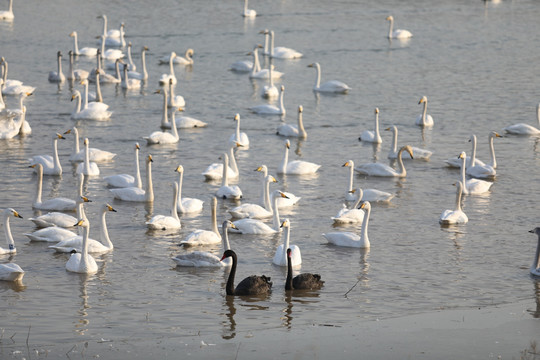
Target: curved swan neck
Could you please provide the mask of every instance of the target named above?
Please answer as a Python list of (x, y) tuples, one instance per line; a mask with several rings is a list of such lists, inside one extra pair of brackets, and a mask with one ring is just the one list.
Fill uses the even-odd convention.
[(104, 205), (102, 209), (102, 211), (100, 221), (100, 237), (101, 243), (110, 249), (112, 249), (113, 245), (111, 241), (109, 236), (108, 231), (106, 220), (106, 215), (108, 211), (108, 206)]
[(278, 231), (279, 233), (280, 229), (280, 220), (278, 206), (278, 196), (276, 192), (273, 192), (271, 197), (272, 201), (273, 220), (273, 224), (274, 230)]
[(237, 163), (235, 157), (234, 149), (236, 146), (234, 143), (230, 145), (229, 152), (229, 161), (231, 169), (238, 175), (239, 175), (239, 171)]
[(164, 86), (162, 90), (163, 96), (162, 116), (161, 127), (166, 127), (166, 123), (167, 125), (169, 123), (167, 110), (168, 96), (167, 91)]
[(365, 207), (364, 208), (364, 216), (361, 228), (361, 239), (365, 244), (369, 245), (368, 230), (368, 225), (371, 209), (370, 203), (366, 203)]
[(12, 236), (10, 228), (9, 218), (11, 214), (11, 213), (8, 209), (4, 210), (4, 229), (6, 240), (8, 247), (9, 252), (13, 252), (16, 250), (13, 237)]
[(315, 63), (316, 71), (316, 76), (315, 87), (317, 90), (320, 86), (321, 75), (321, 71), (319, 63)]
[[(220, 235), (217, 223), (217, 198), (214, 197), (212, 200), (211, 215), (212, 227), (212, 231), (218, 235), (219, 237)], [(225, 250), (228, 250), (230, 247), (227, 235), (225, 230), (224, 241), (224, 247), (226, 246)]]
[(107, 17), (104, 15), (101, 16), (103, 20), (103, 36), (106, 36), (107, 34)]
[(147, 165), (146, 163), (147, 171), (147, 183), (146, 187), (145, 194), (146, 201), (150, 202), (154, 201), (154, 196), (152, 178), (151, 165), (151, 161), (147, 159)]
[(398, 159), (399, 175), (401, 177), (405, 177), (406, 175), (406, 170), (403, 162), (402, 155), (404, 148), (401, 148), (398, 153), (398, 155), (397, 159)]

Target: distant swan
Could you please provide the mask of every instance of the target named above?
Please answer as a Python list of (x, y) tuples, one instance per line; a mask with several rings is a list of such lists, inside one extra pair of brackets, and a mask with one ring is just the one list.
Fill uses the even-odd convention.
[(48, 79), (49, 82), (63, 83), (66, 79), (65, 76), (62, 71), (62, 62), (61, 64), (62, 55), (61, 51), (57, 51), (57, 71), (53, 71), (49, 72)]
[(428, 127), (432, 127), (434, 124), (433, 118), (431, 115), (427, 114), (427, 97), (423, 96), (420, 100), (418, 104), (422, 104), (423, 102), (423, 111), (416, 119), (415, 123), (417, 126)]
[(88, 244), (89, 230), (90, 226), (88, 221), (80, 220), (79, 221), (76, 226), (82, 226), (83, 230), (82, 251), (79, 253), (72, 253), (66, 265), (66, 269), (72, 272), (90, 274), (96, 273), (98, 270), (98, 266), (95, 260), (88, 252)]
[(173, 189), (172, 204), (170, 214), (170, 216), (160, 215), (155, 215), (148, 221), (146, 223), (149, 229), (156, 230), (162, 230), (181, 229), (181, 223), (177, 213), (178, 183), (174, 182), (172, 187)]
[[(74, 141), (73, 145), (72, 152), (69, 159), (72, 162), (80, 162), (84, 161), (85, 155), (85, 149), (80, 150), (79, 145), (79, 139), (78, 128), (74, 127), (64, 132), (64, 135), (70, 134), (72, 133), (74, 137)], [(111, 152), (95, 148), (89, 148), (89, 160), (93, 162), (108, 162), (113, 160), (116, 154)]]
[[(472, 145), (471, 154), (474, 156), (466, 156), (466, 168), (467, 168), (473, 165), (472, 163), (473, 157), (476, 165), (485, 165), (484, 162), (476, 158), (476, 146), (477, 140), (475, 135), (474, 134), (470, 136), (469, 141)], [(445, 161), (446, 165), (449, 167), (456, 168), (460, 168), (461, 166), (461, 159), (458, 157), (453, 157), (446, 160)]]
[(111, 60), (115, 60), (123, 58), (125, 56), (121, 50), (117, 49), (109, 49), (105, 50), (106, 37), (102, 35), (101, 38), (101, 44), (100, 48), (101, 52), (101, 57), (102, 59)]
[(78, 44), (77, 32), (73, 31), (69, 36), (74, 38), (74, 47), (73, 54), (78, 56), (82, 56), (93, 57), (97, 56), (98, 49), (97, 48), (85, 47), (81, 49), (79, 49)]
[(368, 225), (371, 208), (370, 203), (366, 201), (361, 203), (360, 208), (364, 210), (364, 216), (361, 228), (361, 234), (359, 237), (357, 234), (350, 232), (339, 232), (323, 233), (322, 236), (330, 243), (334, 245), (348, 247), (366, 248), (370, 248), (370, 242), (368, 236)]
[(222, 183), (219, 189), (217, 190), (216, 195), (217, 197), (225, 199), (232, 199), (239, 200), (243, 195), (241, 189), (236, 185), (228, 185), (228, 167), (229, 159), (227, 153), (222, 153), (223, 164), (222, 179)]
[[(49, 155), (37, 155), (32, 157), (28, 159), (31, 166), (39, 164), (42, 165), (43, 174), (48, 175), (62, 175), (62, 167), (59, 160), (58, 154), (57, 143), (58, 139), (66, 139), (60, 134), (56, 133), (52, 138), (53, 156)], [(34, 168), (34, 171), (37, 172), (37, 168)]]
[(479, 178), (483, 179), (488, 178), (493, 178), (496, 174), (496, 170), (497, 164), (496, 160), (493, 140), (497, 137), (503, 137), (494, 131), (491, 131), (488, 136), (488, 142), (490, 150), (491, 162), (487, 164), (482, 165), (477, 163), (476, 159), (472, 159), (470, 160), (476, 162), (470, 166), (466, 168), (466, 174), (475, 178)]
[(112, 114), (112, 111), (105, 110), (98, 108), (91, 107), (81, 110), (81, 95), (79, 91), (75, 90), (72, 95), (71, 100), (77, 99), (77, 102), (71, 114), (71, 118), (74, 120), (80, 120), (84, 119), (87, 120), (102, 121), (109, 120)]
[(396, 170), (385, 164), (377, 163), (368, 163), (359, 165), (354, 169), (359, 173), (371, 176), (388, 177), (405, 177), (407, 173), (403, 163), (402, 154), (405, 150), (413, 159), (413, 149), (408, 145), (404, 145), (406, 146), (401, 147), (398, 153), (398, 158), (397, 158), (399, 170)]
[(458, 180), (455, 184), (456, 188), (456, 197), (455, 206), (454, 210), (445, 210), (441, 215), (439, 221), (440, 225), (463, 224), (468, 223), (468, 218), (466, 214), (462, 211), (461, 202), (463, 187), (462, 183)]
[(232, 134), (229, 138), (229, 142), (236, 142), (238, 147), (239, 145), (245, 149), (249, 148), (249, 139), (246, 133), (240, 131), (240, 115), (237, 113), (234, 118), (234, 121), (236, 121), (236, 128), (235, 133)]
[(363, 197), (363, 192), (361, 188), (357, 188), (354, 193), (357, 198), (355, 204), (349, 210), (344, 204), (342, 209), (340, 209), (336, 215), (331, 218), (335, 224), (341, 224), (362, 223), (364, 215), (364, 211), (358, 208), (359, 207)]
[[(184, 57), (178, 56), (174, 53), (173, 63), (175, 64), (182, 65), (191, 65), (193, 64), (193, 60), (192, 56), (194, 55), (194, 50), (190, 48), (186, 50)], [(162, 57), (159, 61), (159, 64), (169, 64), (170, 60), (170, 59), (173, 53), (171, 53), (171, 55)]]
[(374, 131), (368, 130), (363, 131), (359, 139), (361, 141), (375, 143), (382, 143), (382, 139), (379, 132), (379, 108), (375, 108), (374, 114), (375, 113)]
[(290, 146), (290, 141), (286, 139), (285, 146), (285, 151), (283, 159), (279, 167), (277, 172), (280, 174), (295, 175), (300, 175), (313, 174), (317, 172), (321, 165), (310, 162), (300, 160), (296, 160), (289, 162), (288, 157)]
[[(397, 159), (398, 152), (397, 150), (397, 146), (398, 130), (396, 126), (392, 126), (384, 130), (392, 131), (393, 136), (392, 145), (390, 149), (389, 153), (387, 157), (390, 159)], [(427, 161), (431, 157), (432, 153), (431, 151), (423, 149), (416, 147), (411, 147), (413, 151), (415, 160), (423, 160)], [(407, 153), (405, 153), (403, 159), (411, 159), (410, 155)]]
[(43, 201), (41, 200), (42, 190), (43, 171), (43, 167), (40, 163), (30, 166), (35, 168), (37, 172), (37, 183), (36, 194), (33, 201), (32, 208), (42, 210), (67, 211), (74, 211), (76, 207), (76, 202), (73, 200), (65, 198), (54, 198)]
[(282, 234), (283, 239), (283, 244), (280, 244), (276, 250), (273, 260), (273, 264), (280, 266), (287, 266), (288, 264), (287, 256), (288, 256), (287, 252), (291, 250), (291, 262), (293, 267), (298, 267), (301, 265), (302, 261), (300, 248), (296, 245), (290, 245), (290, 223), (289, 219), (284, 219), (281, 225), (281, 228), (285, 228), (286, 230), (284, 234)]
[(510, 134), (519, 135), (540, 136), (540, 104), (538, 104), (536, 108), (536, 112), (537, 126), (536, 128), (530, 125), (524, 123), (520, 123), (508, 126), (502, 129)]
[(303, 119), (302, 115), (303, 111), (303, 106), (299, 104), (298, 108), (297, 125), (293, 125), (284, 123), (279, 125), (276, 132), (277, 135), (285, 136), (290, 137), (297, 137), (301, 139), (307, 139), (307, 133), (304, 128), (303, 123)]
[(391, 15), (386, 18), (386, 20), (390, 22), (389, 25), (388, 38), (391, 39), (405, 39), (409, 38), (413, 36), (411, 32), (410, 31), (401, 29), (393, 30), (393, 25), (394, 19)]
[(538, 241), (533, 263), (532, 264), (530, 270), (531, 275), (540, 277), (540, 227), (536, 227), (535, 229), (528, 231), (531, 233), (535, 233), (538, 237)]
[(146, 159), (146, 186), (145, 190), (135, 187), (120, 188), (110, 189), (110, 191), (114, 196), (117, 199), (125, 201), (144, 202), (154, 202), (154, 196), (152, 178), (151, 167), (152, 159), (152, 155), (148, 155)]
[(293, 278), (292, 261), (291, 255), (292, 251), (291, 249), (287, 249), (286, 256), (287, 254), (287, 268), (288, 266), (285, 288), (286, 291), (295, 290), (311, 290), (320, 289), (324, 285), (324, 281), (321, 280), (321, 276), (318, 274), (306, 273), (302, 273), (298, 275)]
[(88, 138), (84, 138), (85, 153), (85, 157), (83, 162), (78, 164), (76, 171), (77, 174), (83, 174), (87, 176), (96, 176), (100, 174), (100, 170), (98, 166), (95, 162), (91, 161), (90, 162), (89, 146), (89, 142)]
[(146, 53), (149, 49), (148, 47), (144, 46), (143, 45), (141, 52), (141, 59), (142, 73), (134, 71), (134, 69), (128, 69), (129, 71), (129, 77), (133, 79), (137, 79), (142, 81), (146, 81), (148, 78), (148, 74), (146, 66)]
[(134, 148), (135, 152), (135, 176), (128, 174), (124, 174), (112, 175), (102, 178), (107, 182), (108, 186), (119, 188), (132, 187), (142, 188), (142, 182), (140, 174), (139, 153), (140, 147), (138, 143), (136, 143)]
[(3, 212), (3, 216), (4, 220), (3, 222), (4, 228), (4, 232), (8, 248), (6, 249), (0, 247), (0, 255), (9, 254), (13, 254), (17, 252), (15, 245), (13, 237), (10, 228), (9, 219), (11, 215), (18, 218), (23, 218), (17, 211), (11, 208), (6, 208)]
[[(157, 131), (153, 132), (148, 136), (142, 138), (147, 141), (147, 145), (162, 144), (171, 144), (178, 143), (179, 139), (179, 135), (176, 126), (171, 126), (171, 132)], [(164, 111), (167, 111), (165, 107)]]
[(315, 62), (307, 66), (316, 68), (316, 77), (315, 84), (313, 90), (317, 92), (336, 93), (346, 94), (351, 88), (346, 84), (340, 81), (336, 80), (331, 80), (326, 82), (321, 85), (321, 69), (319, 63)]
[(141, 88), (141, 80), (129, 77), (128, 65), (124, 63), (123, 74), (124, 72), (124, 77), (122, 78), (121, 85), (122, 88), (128, 90), (136, 90)]
[(304, 55), (303, 54), (293, 49), (285, 47), (274, 47), (274, 31), (270, 31), (270, 50), (269, 48), (270, 54), (269, 52), (270, 57), (282, 59), (296, 59), (300, 58)]
[(236, 272), (237, 262), (237, 254), (232, 250), (226, 250), (223, 255), (222, 260), (229, 257), (232, 257), (232, 265), (226, 286), (226, 295), (247, 296), (257, 296), (266, 295), (271, 292), (272, 283), (270, 277), (253, 275), (248, 277), (243, 280), (234, 288), (234, 280)]
[[(229, 152), (228, 150), (229, 155), (230, 165), (228, 168), (228, 175), (229, 179), (238, 179), (239, 175), (239, 171), (235, 157), (234, 148), (238, 147), (238, 143), (234, 142), (229, 142)], [(223, 173), (223, 163), (213, 163), (206, 168), (206, 170), (202, 173), (206, 180), (221, 180)]]
[(14, 19), (13, 6), (13, 0), (9, 0), (9, 3), (8, 10), (6, 10), (0, 11), (0, 20), (12, 21)]
[(253, 18), (257, 16), (257, 12), (256, 11), (252, 9), (248, 9), (248, 0), (244, 0), (244, 7), (243, 11), (242, 16), (248, 18)]

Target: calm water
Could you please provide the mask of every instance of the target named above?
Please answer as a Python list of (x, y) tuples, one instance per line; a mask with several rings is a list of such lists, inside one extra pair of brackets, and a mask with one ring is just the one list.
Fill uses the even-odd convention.
[[(37, 87), (35, 94), (26, 102), (33, 135), (0, 142), (1, 181), (0, 205), (17, 209), (25, 218), (10, 220), (18, 251), (14, 257), (1, 256), (0, 262), (17, 262), (26, 272), (23, 289), (0, 283), (4, 337), (16, 333), (15, 342), (23, 345), (30, 325), (33, 343), (65, 345), (67, 350), (75, 343), (88, 340), (153, 338), (216, 333), (227, 339), (253, 331), (275, 328), (297, 328), (312, 324), (340, 325), (448, 308), (467, 308), (530, 299), (533, 308), (536, 286), (527, 273), (537, 240), (527, 231), (538, 225), (537, 207), (540, 157), (537, 138), (506, 137), (495, 141), (498, 166), (496, 181), (488, 195), (464, 197), (464, 210), (471, 220), (464, 226), (441, 228), (437, 221), (442, 210), (454, 207), (456, 171), (444, 167), (444, 160), (470, 150), (469, 135), (479, 136), (478, 157), (488, 161), (487, 132), (518, 122), (535, 123), (535, 107), (540, 98), (534, 76), (540, 52), (535, 33), (540, 12), (536, 1), (504, 1), (498, 4), (475, 1), (300, 1), (249, 2), (261, 15), (252, 21), (241, 18), (242, 1), (162, 1), (157, 3), (104, 1), (15, 1), (15, 22), (0, 23), (1, 53), (9, 62), (9, 77)], [(177, 269), (169, 258), (184, 251), (176, 245), (195, 228), (210, 228), (209, 204), (218, 184), (204, 182), (201, 172), (227, 148), (227, 139), (234, 130), (233, 114), (241, 113), (243, 130), (250, 136), (251, 148), (237, 152), (245, 201), (254, 202), (258, 200), (260, 175), (252, 170), (265, 163), (273, 175), (282, 157), (284, 138), (274, 135), (280, 117), (252, 115), (247, 108), (265, 102), (259, 95), (264, 83), (227, 70), (232, 62), (242, 59), (263, 37), (257, 33), (266, 28), (276, 31), (276, 45), (294, 48), (304, 53), (304, 59), (274, 61), (275, 68), (286, 75), (276, 83), (285, 85), (286, 121), (295, 123), (297, 105), (304, 105), (304, 121), (309, 137), (304, 141), (292, 140), (291, 156), (322, 164), (320, 172), (313, 177), (281, 176), (277, 186), (303, 198), (297, 206), (280, 213), (292, 220), (291, 241), (302, 249), (302, 272), (319, 272), (327, 283), (323, 289), (308, 296), (287, 297), (282, 289), (286, 272), (270, 262), (282, 236), (230, 235), (230, 242), (239, 255), (237, 278), (263, 273), (273, 278), (274, 292), (265, 300), (226, 299), (224, 287), (228, 273), (221, 269)], [(78, 30), (80, 46), (98, 46), (95, 38), (102, 30), (101, 13), (108, 15), (110, 29), (125, 21), (128, 40), (133, 43), (135, 63), (140, 67), (139, 48), (149, 46), (147, 57), (150, 79), (141, 91), (125, 92), (111, 84), (102, 86), (104, 100), (114, 112), (110, 122), (77, 122), (81, 137), (89, 137), (92, 146), (118, 153), (115, 162), (100, 165), (101, 175), (85, 181), (85, 192), (94, 202), (86, 207), (96, 237), (99, 205), (107, 201), (119, 211), (108, 215), (109, 232), (116, 250), (98, 257), (99, 273), (83, 277), (64, 270), (68, 255), (51, 253), (45, 243), (32, 243), (22, 234), (33, 231), (31, 204), (36, 182), (26, 158), (51, 151), (50, 137), (72, 127), (69, 83), (59, 86), (47, 82), (48, 71), (56, 69), (56, 50), (64, 52), (64, 73), (68, 51), (73, 48), (69, 32)], [(391, 136), (382, 130), (383, 142), (378, 148), (357, 142), (361, 131), (372, 128), (374, 107), (380, 107), (381, 130), (395, 124), (400, 130), (399, 142), (433, 150), (431, 161), (406, 162), (408, 176), (404, 179), (354, 178), (357, 185), (396, 193), (391, 205), (374, 205), (368, 229), (372, 246), (370, 251), (329, 246), (320, 234), (335, 230), (330, 219), (341, 208), (349, 172), (340, 166), (350, 158), (358, 164), (375, 160), (385, 162)], [(181, 55), (189, 46), (195, 50), (195, 64), (191, 67), (176, 66), (177, 92), (186, 98), (186, 114), (210, 123), (207, 129), (181, 131), (178, 145), (146, 147), (141, 137), (159, 129), (162, 98), (154, 94), (159, 76), (169, 68), (157, 64), (160, 57), (174, 51)], [(156, 200), (152, 206), (114, 201), (101, 177), (131, 171), (133, 142), (141, 141), (141, 155), (152, 154)], [(174, 170), (179, 163), (185, 167), (183, 195), (203, 198), (206, 202), (202, 213), (182, 218), (183, 229), (175, 233), (148, 232), (144, 222), (153, 215), (170, 212), (170, 182), (177, 179)], [(72, 137), (58, 143), (64, 175), (44, 178), (44, 197), (75, 195), (74, 169), (68, 161)], [(346, 96), (313, 96), (314, 71), (306, 66), (316, 61), (322, 65), (323, 80), (342, 79), (354, 89)], [(436, 126), (424, 131), (414, 125), (422, 95), (427, 95)], [(388, 41), (386, 15), (393, 14), (398, 28), (408, 28), (414, 35), (410, 42)], [(228, 218), (229, 201), (219, 201), (218, 221)], [(77, 67), (91, 69), (95, 61), (79, 57)], [(9, 108), (17, 105), (15, 98), (5, 97)], [(342, 226), (340, 230), (359, 231), (360, 226)]]

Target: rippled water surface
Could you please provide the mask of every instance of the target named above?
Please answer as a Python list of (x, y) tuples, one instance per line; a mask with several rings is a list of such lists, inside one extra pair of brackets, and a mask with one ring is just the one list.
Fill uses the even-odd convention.
[[(14, 257), (0, 256), (0, 263), (17, 262), (26, 272), (22, 288), (0, 283), (3, 330), (22, 344), (30, 325), (33, 341), (45, 344), (69, 344), (90, 339), (132, 339), (219, 333), (225, 340), (253, 330), (300, 327), (312, 324), (341, 325), (439, 309), (475, 307), (535, 298), (535, 284), (527, 274), (537, 240), (527, 231), (538, 225), (539, 150), (536, 138), (510, 136), (494, 140), (498, 164), (496, 181), (486, 196), (465, 196), (463, 201), (469, 224), (442, 229), (437, 221), (442, 211), (454, 206), (455, 186), (460, 172), (445, 167), (444, 160), (470, 150), (469, 135), (479, 136), (478, 156), (488, 162), (487, 133), (517, 122), (535, 123), (535, 107), (539, 99), (535, 75), (540, 51), (536, 34), (540, 8), (536, 1), (503, 1), (498, 3), (475, 1), (289, 1), (249, 2), (261, 15), (250, 21), (240, 16), (243, 1), (153, 1), (149, 2), (87, 1), (14, 1), (15, 22), (0, 24), (0, 53), (9, 63), (9, 78), (21, 80), (38, 88), (25, 104), (33, 135), (0, 142), (0, 206), (15, 208), (26, 218), (10, 220), (18, 251)], [(170, 257), (186, 251), (177, 244), (195, 228), (210, 229), (210, 199), (220, 184), (205, 182), (201, 172), (227, 149), (227, 139), (234, 130), (234, 113), (241, 114), (242, 128), (250, 138), (251, 146), (237, 153), (245, 202), (258, 201), (261, 175), (253, 170), (264, 163), (280, 182), (273, 186), (302, 196), (298, 205), (280, 213), (292, 221), (291, 241), (302, 249), (302, 272), (319, 272), (327, 283), (322, 290), (309, 294), (287, 296), (283, 289), (286, 271), (271, 264), (282, 235), (230, 235), (230, 240), (239, 257), (237, 281), (250, 274), (271, 275), (275, 287), (269, 298), (255, 300), (225, 297), (226, 270), (177, 268)], [(118, 153), (115, 161), (100, 165), (101, 175), (85, 180), (84, 193), (93, 200), (86, 208), (96, 238), (99, 206), (107, 201), (119, 212), (107, 214), (110, 236), (116, 247), (113, 252), (97, 257), (99, 272), (87, 277), (65, 271), (68, 255), (52, 253), (45, 243), (32, 243), (22, 234), (36, 230), (28, 218), (35, 214), (31, 207), (37, 180), (28, 165), (29, 156), (52, 153), (50, 137), (75, 125), (92, 146)], [(104, 100), (114, 112), (110, 122), (73, 121), (69, 118), (73, 107), (69, 82), (60, 86), (47, 82), (47, 73), (56, 68), (56, 51), (63, 51), (65, 72), (72, 41), (68, 33), (78, 30), (80, 46), (97, 46), (96, 36), (102, 32), (101, 14), (108, 15), (110, 29), (125, 21), (127, 39), (133, 43), (135, 63), (140, 66), (139, 48), (146, 45), (149, 79), (141, 91), (125, 91), (113, 85), (102, 85)], [(360, 226), (333, 227), (331, 218), (341, 208), (348, 185), (348, 170), (341, 166), (350, 158), (358, 164), (374, 161), (386, 163), (391, 134), (383, 129), (395, 124), (399, 129), (399, 141), (434, 151), (430, 161), (406, 161), (406, 179), (379, 179), (355, 175), (355, 185), (387, 191), (396, 195), (389, 205), (373, 204), (369, 226), (370, 250), (329, 246), (320, 234), (331, 231), (360, 231)], [(300, 60), (274, 60), (275, 69), (286, 73), (277, 83), (285, 85), (286, 122), (296, 122), (296, 106), (303, 105), (307, 140), (291, 139), (291, 156), (323, 165), (315, 177), (277, 176), (276, 171), (284, 152), (284, 138), (274, 135), (281, 118), (251, 114), (248, 108), (266, 102), (259, 95), (265, 81), (250, 81), (246, 75), (227, 71), (232, 62), (245, 58), (254, 45), (265, 40), (258, 32), (266, 28), (276, 31), (276, 45), (297, 49), (305, 55)], [(158, 64), (158, 59), (174, 50), (181, 55), (188, 47), (195, 50), (193, 67), (176, 66), (177, 92), (186, 98), (185, 114), (208, 122), (208, 128), (180, 131), (180, 143), (170, 146), (147, 146), (141, 138), (160, 128), (162, 98), (155, 94), (159, 76), (169, 68)], [(134, 204), (113, 200), (102, 177), (132, 171), (132, 146), (141, 141), (141, 155), (153, 154), (154, 205)], [(202, 213), (182, 217), (182, 229), (176, 232), (148, 231), (144, 223), (153, 215), (169, 213), (171, 192), (169, 184), (177, 179), (174, 170), (179, 163), (185, 167), (183, 195), (205, 199)], [(58, 144), (64, 174), (60, 177), (45, 176), (44, 197), (76, 197), (75, 169), (68, 160), (73, 140), (70, 135)], [(323, 80), (340, 79), (353, 88), (348, 95), (315, 95), (312, 91), (315, 72), (306, 66), (314, 61), (322, 64)], [(379, 107), (383, 144), (375, 146), (358, 142), (361, 131), (372, 128), (374, 107)], [(436, 126), (423, 130), (414, 125), (422, 95), (427, 95)], [(388, 15), (393, 13), (397, 27), (409, 29), (415, 36), (408, 42), (386, 40)], [(223, 222), (234, 202), (219, 200), (218, 219)], [(89, 70), (95, 64), (93, 59), (78, 58), (75, 66)], [(17, 99), (6, 97), (8, 107), (17, 107)], [(219, 254), (220, 246), (206, 248)]]

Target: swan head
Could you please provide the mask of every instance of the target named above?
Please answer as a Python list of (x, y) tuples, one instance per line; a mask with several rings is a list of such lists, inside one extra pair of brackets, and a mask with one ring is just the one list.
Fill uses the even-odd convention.
[(7, 208), (9, 209), (5, 209), (15, 217), (19, 218), (23, 218), (17, 211), (12, 208)]
[(57, 57), (61, 58), (62, 56), (62, 55), (61, 51), (58, 51), (57, 53)]
[(147, 158), (146, 162), (148, 163), (153, 162), (152, 155), (148, 155)]
[(266, 177), (266, 181), (269, 183), (277, 183), (278, 181), (271, 175), (267, 175)]
[(171, 52), (171, 56), (170, 54), (171, 58), (173, 58), (177, 57), (177, 54), (174, 52)]
[(341, 166), (344, 167), (354, 167), (354, 163), (353, 160), (348, 160)]
[(77, 32), (75, 31), (72, 32), (68, 35), (71, 37), (76, 37), (77, 36)]
[[(77, 203), (86, 203), (91, 202), (93, 201), (88, 198), (84, 196), (80, 196), (80, 197), (77, 201)], [(84, 175), (83, 176), (84, 178)]]
[(379, 114), (379, 109), (377, 106), (374, 111), (375, 114)]
[(188, 55), (190, 56), (194, 55), (194, 50), (190, 48), (188, 50), (187, 48), (185, 55), (188, 56)]
[[(280, 226), (280, 228), (289, 227), (290, 227), (290, 222), (288, 218), (284, 219)], [(290, 250), (289, 248), (288, 250)]]
[(281, 92), (284, 92), (285, 88), (283, 84), (281, 87)]
[[(237, 227), (229, 220), (225, 220), (222, 224), (222, 229), (227, 229), (231, 228), (233, 229), (237, 229)], [(232, 252), (232, 250), (227, 250), (230, 251)]]
[(301, 113), (303, 112), (303, 107), (304, 106), (300, 105), (298, 107), (298, 112)]
[(320, 66), (319, 63), (314, 63), (307, 65), (307, 67), (319, 67)]
[(289, 149), (290, 149), (290, 141), (288, 140), (286, 140), (285, 145), (286, 143), (286, 148)]
[(135, 148), (136, 150), (140, 150), (140, 146), (139, 143), (135, 143)]
[(537, 227), (531, 230), (529, 230), (529, 233), (533, 233), (540, 237), (540, 227)]
[(61, 135), (62, 134), (57, 133), (53, 136), (53, 139), (64, 139), (66, 138)]
[(83, 143), (84, 143), (85, 146), (88, 146), (89, 145), (89, 141), (88, 138), (85, 138)]
[(427, 103), (427, 98), (428, 97), (424, 96), (419, 100), (418, 104)]
[(476, 134), (475, 136), (474, 134), (470, 136), (469, 141), (470, 142), (476, 143)]
[(88, 227), (89, 225), (88, 221), (86, 221), (83, 219), (79, 219), (77, 223), (75, 224), (74, 225), (74, 226), (83, 227)]
[(351, 190), (351, 194), (352, 193), (357, 195), (357, 198), (361, 199), (363, 196), (363, 190), (361, 188), (358, 188)]
[(268, 34), (268, 32), (269, 34), (268, 29), (264, 29), (264, 30), (259, 31), (259, 34)]
[(279, 196), (286, 199), (290, 199), (286, 194), (279, 190), (274, 190), (272, 194), (272, 197), (277, 196)]
[(267, 167), (266, 165), (262, 165), (260, 166), (253, 171), (256, 171), (266, 173), (267, 173), (268, 169), (267, 171)]
[(394, 19), (392, 15), (390, 15), (386, 17), (386, 20), (389, 21), (393, 21)]
[(458, 155), (458, 159), (465, 159), (466, 157), (466, 153), (464, 152), (462, 152)]
[(397, 127), (395, 126), (391, 126), (384, 129), (386, 131), (390, 131), (395, 132), (397, 131)]
[[(225, 251), (221, 259), (222, 262), (225, 258), (232, 257), (234, 259), (238, 258), (237, 257), (236, 253), (232, 250), (231, 251), (230, 249)], [(235, 225), (231, 223), (232, 226), (231, 227)], [(222, 225), (225, 226), (225, 223)], [(234, 226), (233, 228), (235, 228)]]
[(182, 165), (178, 165), (178, 166), (175, 170), (175, 172), (182, 173), (183, 173), (184, 169)]
[(149, 48), (147, 46), (143, 46), (142, 48), (142, 52), (149, 51)]
[(412, 160), (413, 158), (413, 151), (411, 146), (407, 145), (403, 146), (399, 151), (399, 152), (403, 152), (404, 151), (408, 152), (411, 157)]
[(81, 95), (79, 91), (78, 90), (74, 90), (72, 95), (71, 97), (71, 101), (72, 101), (78, 97), (82, 96)]
[(503, 136), (494, 131), (491, 131), (489, 135), (490, 138), (496, 138), (494, 137), (502, 138)]
[(286, 250), (287, 256), (288, 257), (290, 258), (291, 256), (291, 252), (293, 251), (289, 248)]
[(239, 121), (240, 119), (240, 115), (237, 113), (234, 117), (233, 121), (234, 120), (235, 121)]
[(365, 209), (367, 210), (371, 208), (371, 206), (369, 201), (362, 201), (358, 208), (359, 209)]

